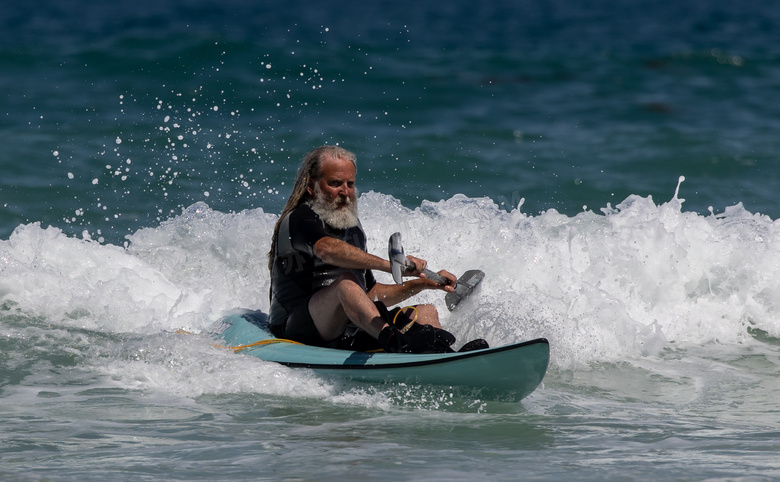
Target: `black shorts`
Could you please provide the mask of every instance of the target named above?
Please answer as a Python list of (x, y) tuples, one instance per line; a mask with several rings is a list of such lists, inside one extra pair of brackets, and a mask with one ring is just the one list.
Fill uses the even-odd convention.
[(309, 312), (308, 307), (309, 299), (291, 313), (284, 324), (272, 325), (271, 328), (272, 333), (278, 338), (288, 339), (304, 344), (316, 346), (326, 346), (330, 343), (324, 340), (319, 333)]

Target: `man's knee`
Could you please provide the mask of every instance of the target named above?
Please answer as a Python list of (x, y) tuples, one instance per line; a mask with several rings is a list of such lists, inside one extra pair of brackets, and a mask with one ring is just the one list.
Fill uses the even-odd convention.
[(437, 328), (441, 328), (441, 326), (438, 315), (438, 312), (435, 306), (431, 304), (423, 304), (417, 306), (417, 322), (421, 324), (427, 324), (433, 326)]
[(331, 285), (341, 292), (346, 293), (352, 293), (358, 291), (365, 293), (365, 292), (357, 276), (353, 273), (342, 273)]

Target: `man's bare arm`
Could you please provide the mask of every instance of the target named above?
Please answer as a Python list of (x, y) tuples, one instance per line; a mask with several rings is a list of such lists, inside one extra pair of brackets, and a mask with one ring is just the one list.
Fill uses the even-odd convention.
[(348, 269), (366, 269), (377, 270), (387, 272), (391, 270), (389, 261), (370, 254), (358, 248), (338, 239), (330, 237), (323, 237), (315, 243), (313, 247), (314, 255), (326, 263)]

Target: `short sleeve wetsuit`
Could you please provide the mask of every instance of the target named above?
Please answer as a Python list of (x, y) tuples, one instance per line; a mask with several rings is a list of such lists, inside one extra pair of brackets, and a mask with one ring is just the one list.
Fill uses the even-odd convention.
[(282, 219), (278, 232), (272, 268), (272, 278), (271, 289), (272, 297), (269, 319), (270, 329), (275, 336), (290, 339), (308, 344), (324, 346), (328, 343), (321, 338), (311, 318), (308, 308), (310, 297), (319, 290), (328, 286), (344, 273), (352, 273), (366, 292), (370, 290), (376, 282), (370, 270), (347, 269), (325, 263), (314, 255), (314, 244), (324, 237), (329, 236), (346, 242), (366, 252), (366, 237), (360, 225), (345, 229), (336, 229), (326, 223), (306, 204), (302, 204)]

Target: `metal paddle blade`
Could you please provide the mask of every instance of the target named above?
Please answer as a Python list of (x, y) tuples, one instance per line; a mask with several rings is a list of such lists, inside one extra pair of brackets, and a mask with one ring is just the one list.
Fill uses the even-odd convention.
[(455, 286), (455, 292), (447, 293), (445, 297), (445, 303), (449, 311), (451, 311), (466, 297), (471, 294), (475, 287), (481, 282), (485, 275), (483, 271), (475, 269), (467, 271), (459, 278)]
[[(388, 251), (388, 256), (391, 266), (391, 273), (396, 284), (403, 284), (403, 275), (407, 268), (413, 265), (406, 257), (402, 244), (401, 234), (397, 232), (390, 236)], [(436, 273), (426, 268), (423, 272), (425, 276), (433, 280), (439, 284), (444, 285), (448, 284), (448, 280)]]
[(391, 271), (394, 281), (398, 284), (403, 284), (403, 274), (406, 268), (406, 258), (402, 244), (401, 233), (397, 232), (390, 236), (388, 251), (388, 257), (391, 264)]
[[(475, 287), (481, 282), (485, 275), (481, 270), (476, 269), (467, 271), (458, 279), (454, 287), (454, 292), (445, 294), (445, 304), (450, 312), (466, 297), (471, 294)], [(403, 284), (403, 275), (408, 265), (407, 260), (402, 244), (401, 232), (397, 232), (390, 236), (388, 251), (388, 256), (391, 266), (391, 271), (394, 281), (398, 284)], [(436, 273), (426, 269), (424, 274), (438, 283), (443, 285), (448, 282)]]

